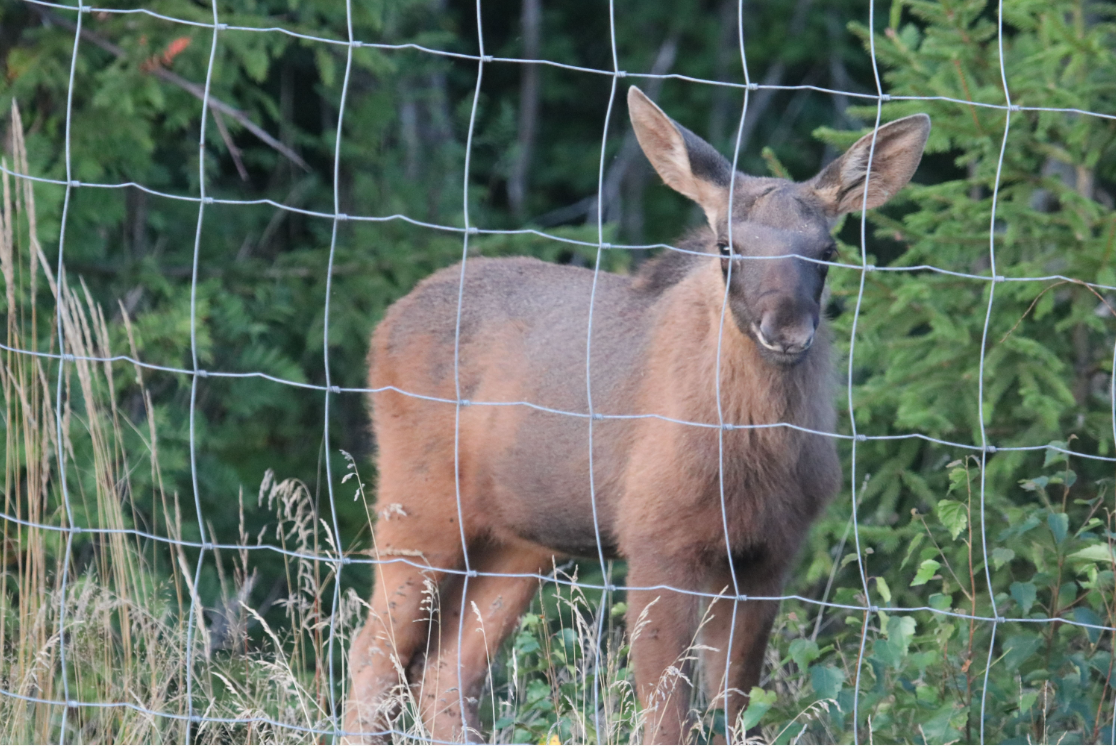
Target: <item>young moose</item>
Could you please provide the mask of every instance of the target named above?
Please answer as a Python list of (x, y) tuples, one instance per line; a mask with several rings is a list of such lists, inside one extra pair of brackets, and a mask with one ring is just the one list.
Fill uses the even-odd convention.
[[(641, 147), (667, 185), (701, 205), (708, 223), (683, 241), (685, 252), (667, 252), (631, 277), (600, 273), (593, 298), (590, 379), (593, 420), (592, 460), (596, 518), (590, 494), (588, 419), (522, 406), (462, 405), (459, 424), (460, 527), (455, 481), (455, 405), (386, 390), (374, 396), (373, 422), (380, 453), (376, 576), (369, 617), (351, 652), (352, 683), (344, 730), (382, 737), (403, 684), (411, 687), (426, 727), (436, 740), (477, 738), (475, 705), (490, 659), (538, 589), (531, 573), (548, 573), (555, 557), (598, 557), (598, 529), (604, 555), (628, 560), (627, 586), (660, 588), (628, 592), (628, 630), (645, 620), (630, 652), (649, 743), (681, 743), (687, 736), (690, 695), (687, 649), (700, 642), (705, 689), (733, 724), (758, 680), (777, 601), (739, 601), (729, 650), (734, 569), (741, 595), (779, 596), (788, 568), (812, 519), (839, 487), (841, 476), (834, 441), (821, 434), (834, 431), (829, 343), (821, 304), (828, 263), (836, 254), (831, 229), (838, 215), (883, 204), (908, 182), (920, 161), (931, 123), (925, 114), (901, 118), (862, 139), (814, 178), (803, 183), (742, 175), (701, 138), (672, 121), (635, 86), (628, 93), (629, 114)], [(593, 272), (513, 257), (469, 260), (465, 269), (459, 347), (460, 398), (473, 402), (529, 402), (565, 412), (589, 414), (586, 359)], [(372, 339), (370, 384), (453, 401), (460, 266), (437, 272), (389, 310)], [(718, 377), (722, 421), (741, 426), (723, 432), (723, 522), (718, 429)], [(464, 568), (463, 534), (474, 577), (444, 571)], [(730, 595), (714, 600), (661, 587)], [(432, 626), (428, 583), (440, 596)], [(608, 418), (634, 412), (663, 418)], [(459, 613), (467, 614), (459, 646)]]

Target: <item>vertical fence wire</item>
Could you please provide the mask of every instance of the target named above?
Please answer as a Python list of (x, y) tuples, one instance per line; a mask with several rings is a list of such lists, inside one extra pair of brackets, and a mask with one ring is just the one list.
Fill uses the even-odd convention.
[(988, 680), (992, 667), (992, 657), (995, 650), (995, 632), (999, 626), (1000, 616), (992, 589), (992, 572), (989, 566), (988, 539), (984, 531), (989, 519), (984, 510), (985, 482), (987, 482), (989, 445), (988, 432), (984, 425), (984, 360), (988, 353), (988, 328), (992, 321), (992, 306), (999, 277), (995, 263), (995, 209), (1000, 196), (1000, 177), (1003, 170), (1003, 157), (1008, 149), (1008, 135), (1011, 130), (1011, 91), (1008, 87), (1008, 72), (1003, 62), (1003, 1), (999, 1), (997, 8), (996, 28), (998, 56), (1000, 63), (1000, 79), (1003, 86), (1003, 97), (1007, 104), (1003, 114), (1003, 139), (1000, 143), (1000, 155), (995, 166), (995, 179), (992, 183), (992, 206), (990, 211), (988, 231), (988, 257), (992, 280), (988, 287), (988, 307), (984, 314), (984, 327), (981, 332), (980, 367), (976, 383), (976, 405), (978, 412), (976, 419), (980, 428), (981, 449), (980, 454), (980, 530), (981, 552), (984, 563), (984, 578), (988, 585), (988, 595), (992, 608), (992, 629), (988, 647), (988, 658), (984, 662), (984, 677), (980, 694), (980, 743), (984, 743), (984, 708), (988, 698)]
[[(470, 579), (478, 576), (470, 561), (461, 492), (460, 428), (462, 407), (467, 403), (463, 400), (460, 377), (460, 345), (462, 314), (464, 300), (469, 240), (472, 230), (469, 205), (469, 175), (478, 106), (481, 94), (484, 68), (486, 57), (484, 44), (482, 10), (481, 0), (476, 0), (477, 39), (479, 55), (475, 88), (470, 112), (463, 168), (463, 221), (464, 227), (454, 337), (454, 384), (455, 390), (454, 449), (454, 483), (456, 508), (465, 573), (462, 579), (462, 586), (457, 633), (456, 657), (457, 697), (462, 729), (462, 740), (469, 741), (469, 730), (462, 677), (463, 668), (462, 649), (468, 592)], [(439, 656), (444, 652), (439, 648)]]
[(1000, 189), (1002, 170), (1009, 136), (1012, 107), (1011, 97), (1007, 79), (1003, 47), (1003, 2), (1000, 0), (997, 7), (997, 39), (998, 57), (1002, 86), (1006, 104), (1003, 135), (997, 163), (992, 193), (989, 223), (989, 258), (992, 281), (988, 285), (988, 301), (982, 333), (979, 362), (978, 385), (978, 422), (982, 447), (980, 453), (981, 467), (979, 500), (980, 506), (982, 555), (992, 615), (991, 632), (981, 692), (979, 734), (983, 745), (989, 673), (992, 666), (997, 629), (1000, 619), (992, 583), (986, 535), (987, 518), (985, 509), (987, 460), (989, 448), (985, 423), (984, 392), (984, 371), (986, 359), (988, 330), (991, 322), (996, 285), (998, 281), (995, 246), (996, 240), (996, 212)]
[(189, 416), (189, 454), (191, 481), (201, 543), (193, 583), (190, 589), (190, 608), (187, 621), (186, 656), (186, 696), (187, 714), (185, 742), (189, 743), (195, 718), (193, 698), (194, 648), (195, 619), (202, 614), (198, 592), (205, 554), (209, 544), (199, 491), (196, 449), (196, 407), (198, 379), (207, 375), (199, 366), (197, 338), (197, 285), (202, 234), (207, 197), (206, 190), (206, 136), (209, 111), (209, 100), (220, 26), (216, 0), (210, 0), (213, 17), (211, 43), (201, 109), (198, 160), (199, 194), (198, 211), (194, 241), (190, 289), (190, 349), (193, 372), (191, 379)]
[(595, 541), (599, 562), (604, 580), (594, 625), (595, 633), (591, 682), (593, 702), (593, 718), (596, 740), (602, 740), (600, 694), (601, 647), (611, 580), (602, 542), (595, 474), (594, 429), (597, 414), (594, 408), (592, 389), (592, 353), (593, 319), (602, 258), (604, 252), (605, 168), (609, 131), (619, 78), (624, 76), (619, 67), (615, 30), (615, 13), (614, 0), (608, 0), (610, 47), (613, 70), (609, 96), (602, 131), (598, 169), (596, 222), (597, 226), (597, 246), (587, 315), (585, 372), (588, 433), (588, 482)]
[[(1116, 443), (1116, 343), (1115, 341), (1113, 346), (1112, 367), (1112, 374), (1109, 382), (1110, 412), (1112, 424), (1113, 438), (1113, 442)], [(1109, 743), (1116, 746), (1116, 687), (1113, 687), (1113, 716), (1111, 725)], [(1112, 630), (1112, 635), (1114, 652), (1116, 652), (1116, 630)], [(1116, 502), (1116, 486), (1114, 486), (1114, 502)], [(1114, 505), (1114, 512), (1116, 512), (1116, 505)]]
[(722, 357), (726, 314), (728, 306), (734, 263), (732, 258), (735, 253), (733, 231), (733, 214), (737, 181), (736, 174), (752, 84), (747, 62), (743, 22), (744, 7), (743, 0), (737, 3), (737, 34), (742, 70), (745, 82), (741, 112), (734, 142), (733, 155), (726, 210), (728, 218), (726, 236), (730, 258), (725, 276), (725, 290), (723, 294), (719, 316), (714, 371), (714, 380), (716, 407), (718, 422), (718, 494), (727, 561), (733, 594), (728, 636), (725, 645), (725, 663), (720, 696), (723, 700), (726, 739), (731, 743), (736, 723), (730, 721), (731, 667), (740, 603), (748, 600), (741, 597), (741, 589), (733, 554), (725, 491), (725, 457), (724, 440), (726, 429), (726, 421), (722, 396)]
[[(852, 732), (855, 745), (860, 743), (859, 729), (860, 683), (870, 619), (877, 610), (872, 603), (865, 558), (862, 550), (858, 516), (857, 479), (857, 444), (860, 439), (856, 424), (853, 385), (856, 333), (861, 310), (867, 273), (872, 269), (867, 262), (867, 218), (869, 191), (878, 130), (882, 119), (883, 92), (875, 48), (875, 0), (868, 0), (869, 15), (868, 28), (869, 48), (876, 93), (876, 114), (865, 172), (860, 215), (859, 238), (861, 263), (856, 303), (851, 325), (846, 385), (849, 422), (852, 435), (850, 461), (850, 500), (855, 550), (865, 607), (856, 665), (855, 680), (853, 691), (853, 719)], [(869, 723), (869, 742), (873, 742)]]
[(328, 682), (328, 698), (333, 732), (332, 737), (335, 743), (339, 730), (339, 710), (337, 706), (335, 692), (336, 686), (334, 655), (337, 619), (340, 613), (341, 576), (344, 558), (335, 496), (330, 457), (330, 394), (334, 392), (330, 367), (330, 317), (333, 270), (340, 222), (348, 218), (340, 213), (340, 177), (344, 118), (351, 74), (354, 43), (352, 12), (352, 0), (346, 0), (346, 25), (348, 41), (346, 48), (346, 62), (339, 104), (335, 143), (332, 186), (334, 215), (326, 270), (323, 318), (323, 362), (325, 389), (323, 396), (323, 445), (327, 490), (333, 534), (333, 543), (336, 554), (333, 577), (333, 594), (329, 624), (327, 650)]
[(65, 236), (73, 186), (71, 147), (72, 108), (75, 72), (81, 36), (82, 20), (86, 10), (78, 0), (77, 17), (67, 90), (64, 150), (66, 181), (58, 241), (56, 317), (59, 358), (55, 404), (57, 461), (60, 487), (64, 505), (66, 525), (64, 559), (61, 574), (59, 594), (59, 658), (64, 700), (60, 728), (60, 742), (65, 743), (68, 717), (72, 702), (66, 656), (66, 614), (69, 571), (74, 534), (77, 530), (66, 478), (66, 452), (64, 447), (63, 416), (63, 389), (66, 367), (65, 338), (64, 334), (65, 296), (63, 289)]
[[(249, 375), (279, 380), (259, 372), (241, 373), (206, 371), (199, 366), (197, 299), (201, 245), (206, 206), (217, 201), (223, 204), (252, 204), (233, 200), (214, 200), (207, 192), (206, 165), (206, 135), (209, 110), (212, 105), (210, 93), (220, 32), (232, 28), (220, 21), (216, 0), (211, 0), (212, 23), (190, 22), (145, 10), (96, 9), (97, 12), (113, 13), (136, 12), (178, 23), (211, 29), (212, 34), (203, 92), (198, 153), (198, 198), (180, 197), (198, 203), (190, 281), (190, 344), (191, 368), (180, 370), (158, 366), (147, 366), (190, 375), (189, 440), (190, 476), (200, 540), (196, 542), (178, 541), (130, 529), (113, 530), (78, 527), (67, 485), (63, 422), (64, 392), (67, 364), (76, 358), (66, 350), (66, 339), (63, 333), (66, 305), (64, 249), (73, 190), (78, 187), (116, 187), (125, 185), (81, 184), (74, 180), (71, 153), (71, 131), (75, 74), (83, 30), (83, 17), (94, 9), (79, 0), (76, 7), (56, 5), (40, 0), (24, 0), (28, 2), (77, 13), (67, 92), (64, 149), (66, 181), (58, 182), (28, 174), (13, 174), (18, 177), (64, 185), (58, 244), (56, 317), (58, 354), (31, 353), (25, 350), (13, 350), (55, 359), (58, 365), (55, 398), (55, 428), (57, 439), (58, 479), (67, 524), (62, 528), (16, 521), (65, 534), (65, 548), (60, 578), (58, 620), (60, 677), (63, 691), (63, 701), (41, 700), (3, 691), (0, 696), (15, 696), (61, 708), (60, 741), (67, 740), (69, 710), (81, 707), (129, 706), (138, 711), (183, 721), (187, 743), (196, 736), (194, 724), (209, 722), (257, 722), (262, 718), (213, 718), (197, 714), (194, 701), (194, 655), (196, 628), (205, 622), (198, 589), (207, 551), (225, 547), (208, 534), (203, 513), (197, 462), (195, 426), (199, 380), (213, 376), (243, 377)], [(594, 406), (592, 377), (593, 323), (598, 284), (605, 250), (626, 248), (605, 243), (605, 167), (610, 127), (619, 80), (633, 74), (620, 70), (614, 0), (608, 2), (610, 44), (612, 70), (598, 70), (545, 61), (495, 58), (485, 53), (481, 0), (476, 0), (478, 54), (474, 56), (433, 50), (413, 45), (401, 45), (425, 52), (476, 61), (477, 70), (464, 153), (462, 218), (464, 227), (440, 226), (413, 220), (404, 216), (376, 217), (344, 215), (341, 211), (341, 164), (344, 115), (349, 92), (354, 48), (363, 44), (355, 38), (351, 0), (346, 0), (347, 41), (343, 42), (296, 33), (281, 28), (259, 29), (235, 27), (238, 32), (270, 32), (283, 33), (319, 42), (346, 44), (346, 64), (339, 105), (332, 179), (333, 213), (320, 215), (333, 220), (325, 279), (323, 350), (324, 386), (303, 386), (322, 393), (324, 406), (323, 433), (327, 487), (331, 514), (335, 556), (322, 557), (333, 569), (333, 596), (328, 624), (327, 653), (329, 716), (330, 729), (305, 728), (295, 724), (277, 723), (282, 726), (336, 738), (342, 735), (338, 718), (342, 709), (336, 698), (336, 689), (345, 685), (337, 680), (334, 668), (334, 645), (338, 638), (338, 619), (341, 613), (341, 575), (343, 565), (359, 561), (346, 557), (342, 545), (330, 463), (330, 418), (331, 394), (340, 394), (344, 391), (368, 391), (364, 389), (343, 389), (334, 385), (330, 369), (330, 317), (332, 282), (340, 223), (364, 219), (379, 220), (400, 219), (439, 230), (461, 230), (462, 246), (454, 338), (454, 380), (455, 400), (444, 400), (454, 405), (454, 483), (457, 517), (464, 568), (434, 568), (459, 577), (462, 585), (457, 632), (456, 661), (457, 695), (463, 740), (473, 737), (466, 714), (466, 694), (462, 685), (464, 629), (470, 580), (500, 573), (487, 573), (470, 560), (461, 489), (461, 418), (464, 407), (476, 405), (526, 405), (545, 411), (557, 411), (527, 402), (471, 402), (464, 398), (461, 379), (461, 333), (470, 237), (479, 233), (531, 233), (556, 238), (540, 231), (491, 231), (482, 229), (471, 222), (469, 201), (471, 161), (485, 64), (496, 62), (551, 65), (555, 67), (611, 76), (611, 85), (601, 140), (597, 185), (596, 242), (583, 244), (596, 248), (592, 288), (589, 301), (585, 348), (586, 360), (585, 377), (587, 413), (558, 412), (569, 416), (585, 416), (588, 425), (589, 469), (589, 490), (597, 552), (605, 580), (600, 585), (582, 584), (583, 588), (597, 588), (601, 594), (595, 618), (595, 633), (591, 682), (593, 693), (593, 725), (598, 741), (609, 732), (608, 714), (602, 706), (601, 659), (604, 626), (610, 594), (616, 590), (633, 590), (632, 586), (614, 587), (606, 560), (598, 507), (598, 493), (594, 475), (594, 426), (603, 419), (653, 415), (602, 413)], [(84, 702), (73, 698), (67, 662), (67, 595), (74, 536), (83, 531), (93, 533), (122, 532), (198, 549), (187, 619), (185, 695), (186, 715), (151, 711), (133, 703)], [(979, 365), (977, 402), (980, 439), (979, 447), (953, 444), (916, 433), (908, 436), (953, 446), (961, 445), (980, 453), (980, 487), (981, 549), (991, 608), (991, 615), (947, 613), (954, 617), (989, 623), (990, 637), (980, 696), (980, 739), (983, 744), (990, 670), (993, 664), (998, 626), (1007, 622), (1063, 623), (1116, 634), (1115, 628), (1064, 619), (1006, 619), (1001, 616), (993, 593), (986, 529), (986, 471), (988, 456), (997, 450), (989, 441), (985, 423), (984, 389), (987, 340), (992, 317), (996, 284), (1007, 281), (1030, 281), (1049, 278), (1005, 278), (997, 274), (996, 253), (996, 214), (1012, 114), (1025, 109), (1013, 104), (1008, 84), (1004, 54), (1003, 1), (999, 0), (997, 7), (997, 39), (999, 66), (1005, 105), (981, 104), (1004, 111), (1005, 122), (992, 191), (989, 236), (990, 275), (950, 273), (988, 282), (988, 299), (982, 332)], [(870, 2), (868, 8), (868, 40), (876, 92), (872, 96), (842, 92), (875, 100), (876, 118), (869, 147), (860, 220), (860, 265), (844, 265), (859, 272), (859, 283), (851, 324), (846, 382), (846, 393), (850, 435), (845, 436), (850, 444), (850, 490), (851, 526), (864, 604), (840, 604), (788, 595), (764, 597), (763, 601), (792, 599), (819, 604), (822, 610), (829, 608), (862, 612), (863, 618), (852, 698), (852, 735), (855, 743), (860, 741), (860, 709), (861, 677), (871, 618), (880, 611), (872, 602), (866, 558), (859, 529), (857, 481), (857, 448), (859, 443), (878, 438), (858, 432), (854, 402), (854, 358), (858, 322), (864, 298), (867, 273), (878, 269), (868, 264), (867, 233), (867, 210), (872, 161), (875, 155), (876, 135), (881, 123), (883, 103), (890, 98), (883, 90), (875, 46), (875, 2)], [(722, 345), (728, 309), (729, 286), (735, 261), (729, 260), (728, 279), (721, 306), (716, 355), (715, 386), (717, 423), (680, 423), (687, 425), (717, 428), (720, 508), (732, 585), (732, 613), (721, 693), (727, 711), (732, 680), (730, 676), (731, 654), (740, 603), (757, 602), (744, 594), (733, 558), (726, 500), (725, 467), (725, 433), (745, 426), (727, 421), (722, 402)], [(750, 93), (760, 87), (751, 81), (745, 52), (743, 0), (739, 0), (737, 11), (739, 45), (744, 78), (743, 86), (715, 81), (700, 81), (718, 85), (730, 85), (743, 93), (743, 106), (736, 134), (732, 163), (734, 175), (739, 158)], [(712, 594), (687, 589), (663, 588), (670, 592), (691, 593), (711, 603), (726, 599), (724, 591)], [(1111, 410), (1113, 435), (1116, 439), (1116, 375), (1110, 379)], [(1099, 112), (1080, 112), (1076, 110), (1049, 109), (1116, 119), (1116, 115)], [(1116, 744), (1116, 695), (1114, 691), (1111, 739)], [(735, 257), (732, 220), (728, 220), (728, 239), (731, 255)], [(729, 213), (731, 217), (736, 181), (733, 177), (729, 187)], [(1096, 454), (1073, 454), (1108, 461), (1114, 460)], [(561, 582), (555, 576), (532, 576), (544, 581)], [(138, 365), (143, 362), (123, 356), (111, 360), (129, 360)], [(727, 732), (731, 739), (734, 723), (726, 722)], [(390, 45), (367, 44), (371, 47), (395, 48)], [(660, 78), (685, 77), (668, 75), (644, 76)], [(871, 722), (868, 718), (868, 739), (872, 739)], [(1116, 350), (1114, 346), (1112, 366), (1116, 369)], [(430, 399), (410, 392), (398, 391), (403, 394)], [(1045, 446), (1033, 446), (1024, 449), (1037, 451)], [(922, 97), (928, 100), (946, 100), (939, 97)], [(365, 562), (374, 564), (383, 560), (372, 559)], [(4, 515), (3, 519), (13, 521), (17, 519)], [(1104, 288), (1094, 283), (1085, 283), (1093, 287)], [(1028, 106), (1027, 110), (1046, 110)]]

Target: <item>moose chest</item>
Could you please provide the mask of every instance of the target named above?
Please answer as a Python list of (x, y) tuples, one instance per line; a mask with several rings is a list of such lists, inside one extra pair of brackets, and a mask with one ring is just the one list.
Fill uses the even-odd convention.
[(828, 439), (783, 427), (726, 430), (720, 440), (717, 430), (650, 421), (641, 426), (642, 436), (634, 439), (619, 504), (618, 519), (621, 551), (627, 553), (644, 542), (654, 542), (668, 549), (685, 553), (703, 552), (716, 547), (724, 548), (726, 528), (734, 550), (768, 546), (793, 551), (792, 543), (836, 487), (840, 474), (835, 451)]

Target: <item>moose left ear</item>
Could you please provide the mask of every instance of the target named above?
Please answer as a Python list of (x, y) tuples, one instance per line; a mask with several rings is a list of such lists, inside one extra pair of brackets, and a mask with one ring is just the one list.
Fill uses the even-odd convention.
[[(822, 201), (829, 215), (835, 217), (841, 214), (879, 206), (885, 203), (909, 182), (920, 162), (931, 127), (930, 118), (924, 114), (917, 114), (894, 121), (879, 128), (875, 133), (875, 145), (873, 150), (873, 133), (868, 134), (856, 142), (846, 153), (823, 169), (809, 184)], [(864, 199), (865, 181), (868, 191), (866, 205)], [(870, 150), (871, 154), (871, 172), (868, 176)]]

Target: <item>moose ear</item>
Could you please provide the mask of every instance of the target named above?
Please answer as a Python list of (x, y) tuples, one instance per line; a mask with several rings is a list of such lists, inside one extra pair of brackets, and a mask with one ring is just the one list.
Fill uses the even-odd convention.
[[(823, 169), (810, 183), (831, 217), (865, 208), (873, 208), (884, 204), (909, 182), (921, 159), (931, 126), (930, 118), (924, 114), (915, 114), (892, 122), (861, 138), (846, 153)], [(866, 204), (864, 194), (866, 180), (868, 192)], [(867, 175), (871, 153), (871, 175)], [(874, 133), (875, 139), (874, 150), (872, 143)]]
[(718, 225), (728, 215), (728, 200), (732, 169), (727, 160), (704, 140), (672, 120), (637, 87), (631, 86), (627, 97), (630, 116), (637, 139), (643, 151), (666, 184), (702, 207), (711, 226), (716, 230)]

